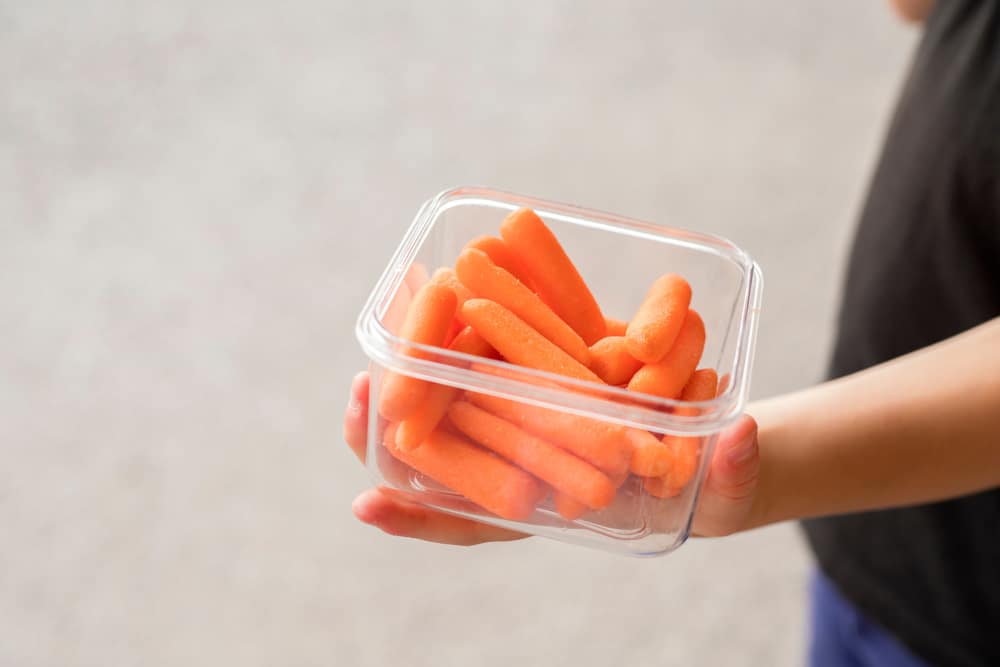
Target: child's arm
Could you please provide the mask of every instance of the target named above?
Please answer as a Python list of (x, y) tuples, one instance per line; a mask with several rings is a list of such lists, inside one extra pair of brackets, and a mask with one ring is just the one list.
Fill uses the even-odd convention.
[(923, 22), (931, 12), (936, 0), (890, 0), (890, 4), (899, 17), (904, 20), (909, 22), (916, 23)]
[[(745, 418), (726, 431), (716, 448), (693, 526), (695, 534), (713, 537), (784, 520), (929, 502), (1000, 486), (1000, 322), (1000, 317), (951, 339), (865, 371), (811, 389), (753, 404), (748, 411), (760, 421), (760, 444), (753, 420)], [(520, 534), (433, 512), (371, 489), (357, 498), (354, 507), (357, 517), (393, 534), (455, 544), (515, 539)], [(345, 439), (363, 461), (366, 438), (368, 379), (366, 372), (356, 377), (345, 419)]]
[(969, 494), (1000, 485), (1000, 317), (960, 335), (876, 367), (813, 388), (752, 405), (749, 411), (759, 422), (761, 462), (760, 483), (750, 524), (761, 525), (784, 520), (924, 503)]

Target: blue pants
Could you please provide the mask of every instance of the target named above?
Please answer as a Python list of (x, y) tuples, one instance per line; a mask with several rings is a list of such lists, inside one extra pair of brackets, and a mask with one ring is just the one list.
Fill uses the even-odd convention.
[(826, 576), (817, 571), (812, 577), (810, 584), (811, 612), (811, 632), (808, 667), (928, 667), (926, 663), (914, 656), (892, 635), (863, 616), (861, 612), (845, 599)]

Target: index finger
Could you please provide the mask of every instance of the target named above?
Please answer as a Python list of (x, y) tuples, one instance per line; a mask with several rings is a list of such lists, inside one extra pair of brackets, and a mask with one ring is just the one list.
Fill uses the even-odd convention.
[(369, 391), (370, 387), (368, 371), (362, 371), (356, 375), (352, 381), (349, 401), (345, 411), (343, 430), (345, 441), (363, 464), (366, 458)]

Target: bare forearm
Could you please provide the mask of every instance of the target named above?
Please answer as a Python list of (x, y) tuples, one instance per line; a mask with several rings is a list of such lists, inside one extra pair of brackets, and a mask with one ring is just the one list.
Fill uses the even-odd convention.
[(760, 423), (761, 486), (754, 524), (915, 504), (960, 496), (1000, 485), (1000, 317), (964, 334), (868, 370), (797, 393), (757, 403), (748, 410)]
[(891, 0), (890, 3), (897, 14), (901, 18), (907, 21), (916, 23), (924, 21), (933, 8), (935, 0)]

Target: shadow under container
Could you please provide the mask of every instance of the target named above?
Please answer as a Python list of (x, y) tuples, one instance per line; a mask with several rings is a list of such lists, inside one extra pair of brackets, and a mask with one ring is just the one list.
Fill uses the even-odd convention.
[[(722, 238), (480, 187), (463, 187), (444, 192), (423, 204), (358, 319), (356, 334), (371, 363), (367, 467), (379, 487), (436, 510), (535, 535), (636, 556), (662, 555), (677, 548), (688, 538), (698, 497), (718, 434), (741, 415), (747, 398), (761, 291), (760, 269), (746, 253)], [(654, 280), (668, 271), (684, 276), (692, 286), (692, 304), (705, 322), (706, 342), (699, 368), (711, 367), (718, 371), (721, 391), (713, 401), (683, 403), (432, 347), (408, 343), (397, 336), (410, 291), (438, 267), (451, 266), (466, 243), (481, 235), (498, 236), (503, 217), (522, 206), (532, 208), (558, 237), (608, 317), (630, 320)], [(378, 415), (381, 385), (387, 371), (455, 388), (456, 395), (469, 392), (507, 399), (538, 413), (538, 409), (552, 411), (553, 422), (566, 413), (616, 428), (639, 429), (660, 437), (680, 438), (696, 452), (694, 475), (670, 497), (660, 498), (647, 492), (641, 478), (629, 474), (609, 506), (567, 521), (556, 511), (552, 494), (542, 498), (525, 519), (503, 519), (402, 462), (383, 444), (388, 423)]]

